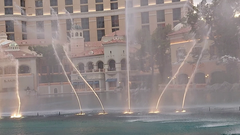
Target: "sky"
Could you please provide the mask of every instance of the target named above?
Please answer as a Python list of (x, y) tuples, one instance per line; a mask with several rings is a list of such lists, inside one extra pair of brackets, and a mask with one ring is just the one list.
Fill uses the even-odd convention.
[[(192, 0), (194, 1), (194, 5), (195, 5), (201, 2), (203, 0)], [(207, 0), (207, 2), (211, 2), (213, 0)]]

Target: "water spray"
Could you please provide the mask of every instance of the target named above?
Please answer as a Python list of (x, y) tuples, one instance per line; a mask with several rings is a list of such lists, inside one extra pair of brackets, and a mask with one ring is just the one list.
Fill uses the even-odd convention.
[(85, 83), (91, 90), (94, 94), (98, 100), (100, 104), (102, 109), (102, 113), (100, 114), (106, 114), (104, 107), (100, 99), (96, 93), (93, 89), (88, 83), (86, 80), (79, 71), (76, 67), (72, 61), (69, 57), (65, 49), (63, 48), (65, 54), (68, 60), (71, 64), (74, 69)]
[[(207, 43), (207, 39), (205, 39), (204, 45), (201, 51), (200, 55), (198, 59), (194, 70), (189, 80), (185, 89), (185, 90), (182, 103), (182, 110), (183, 110), (185, 103), (186, 96), (191, 82), (195, 75), (195, 71), (196, 72), (200, 61), (203, 55), (203, 52), (205, 48)], [(207, 37), (208, 37), (211, 31), (211, 28), (210, 28), (207, 33)]]
[(196, 43), (195, 39), (193, 43), (193, 44), (189, 51), (185, 57), (183, 61), (179, 67), (174, 75), (167, 84), (164, 89), (161, 93), (159, 98), (158, 99), (157, 104), (155, 109), (156, 110), (152, 112), (159, 112), (158, 108), (159, 106), (160, 101), (163, 95), (172, 81), (175, 79), (179, 72), (182, 67), (189, 56), (192, 51), (192, 50), (194, 47)]

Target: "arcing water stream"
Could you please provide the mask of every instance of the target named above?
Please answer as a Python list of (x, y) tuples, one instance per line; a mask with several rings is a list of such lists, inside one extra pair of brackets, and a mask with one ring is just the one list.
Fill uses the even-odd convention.
[(106, 113), (102, 103), (100, 99), (96, 93), (93, 89), (81, 74), (79, 71), (73, 63), (69, 57), (66, 51), (64, 50), (66, 49), (63, 49), (68, 60), (71, 64), (74, 69), (85, 83), (91, 90), (94, 94), (98, 100), (101, 106), (103, 113), (100, 114), (105, 114)]
[(203, 52), (205, 48), (207, 43), (208, 43), (208, 39), (207, 39), (211, 31), (211, 28), (210, 28), (207, 33), (207, 36), (206, 36), (204, 44), (199, 57), (196, 64), (195, 68), (189, 80), (185, 89), (185, 90), (182, 103), (182, 109), (184, 109), (185, 101), (187, 92), (189, 88), (191, 82), (195, 75), (196, 70), (197, 71), (199, 63), (203, 55)]
[[(63, 65), (56, 50), (56, 48), (55, 43), (53, 38), (52, 40), (52, 46), (57, 59), (64, 73), (64, 74), (67, 79), (67, 80), (69, 83), (77, 99), (80, 111), (79, 115), (83, 115), (81, 104), (81, 103), (78, 96), (76, 91), (68, 77)], [(58, 25), (59, 25), (58, 18), (57, 14), (56, 13), (52, 7), (51, 8), (51, 9), (53, 13), (53, 16), (54, 14), (57, 18)], [(56, 32), (56, 34), (57, 36), (58, 32)], [(58, 27), (59, 29), (59, 26)]]
[(160, 111), (158, 109), (160, 101), (163, 95), (172, 81), (175, 79), (179, 72), (182, 67), (192, 51), (192, 50), (194, 47), (196, 43), (195, 39), (193, 43), (193, 44), (189, 51), (185, 57), (183, 61), (172, 78), (171, 79), (167, 84), (164, 89), (161, 93), (159, 98), (158, 99), (157, 104), (155, 109), (157, 110), (150, 112), (153, 113), (157, 113)]

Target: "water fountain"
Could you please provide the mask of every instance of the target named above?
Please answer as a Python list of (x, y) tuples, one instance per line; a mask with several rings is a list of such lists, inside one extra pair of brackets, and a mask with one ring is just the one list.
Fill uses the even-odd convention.
[[(90, 89), (94, 94), (98, 100), (102, 109), (102, 112), (99, 113), (99, 115), (103, 115), (107, 114), (101, 101), (98, 95), (97, 94), (89, 84), (79, 71), (74, 64), (70, 58), (64, 47), (63, 46), (63, 50), (64, 52), (66, 57), (70, 63), (71, 65), (81, 78), (84, 82)], [(69, 12), (65, 9), (65, 13), (66, 12), (68, 17), (69, 17), (71, 21), (71, 25), (73, 26), (74, 25), (73, 20)], [(72, 28), (71, 31), (72, 33)]]
[[(76, 97), (78, 102), (80, 114), (79, 112), (77, 115), (84, 115), (83, 111), (82, 110), (81, 103), (78, 96), (76, 91), (67, 75), (66, 70), (65, 72), (64, 66), (63, 66), (61, 61), (59, 57), (59, 54), (57, 53), (55, 43), (53, 37), (52, 40), (52, 46), (55, 53), (57, 59), (63, 71), (65, 76), (67, 79), (67, 80), (69, 83)], [(52, 15), (57, 17), (57, 21), (58, 21), (58, 17), (56, 13), (52, 7), (51, 9), (53, 13), (54, 14)], [(58, 32), (56, 32), (56, 35), (58, 35)], [(59, 21), (58, 24), (59, 25)], [(59, 26), (57, 27), (59, 28)]]
[(182, 62), (178, 68), (176, 72), (167, 84), (161, 93), (157, 101), (157, 102), (156, 106), (155, 111), (150, 111), (150, 113), (159, 113), (160, 112), (158, 108), (162, 97), (165, 92), (172, 81), (176, 78), (179, 73), (180, 69), (182, 68), (189, 56), (192, 51), (192, 50), (195, 46), (196, 45), (196, 41), (194, 39), (192, 47), (190, 49)]
[(21, 109), (21, 101), (19, 93), (19, 74), (18, 76), (19, 68), (19, 62), (16, 58), (15, 63), (16, 61), (16, 67), (15, 65), (16, 72), (15, 70), (16, 74), (16, 94), (18, 101), (18, 106), (17, 113), (14, 114), (10, 117), (13, 118), (21, 118), (22, 116), (20, 111)]
[(193, 79), (198, 68), (199, 63), (203, 55), (203, 51), (204, 51), (206, 46), (208, 42), (208, 38), (211, 31), (211, 29), (210, 27), (205, 38), (205, 41), (199, 57), (196, 64), (195, 68), (189, 80), (185, 89), (185, 90), (182, 103), (182, 112), (186, 112), (186, 110), (184, 110), (185, 101), (187, 92), (189, 88), (191, 81), (192, 83), (192, 79)]

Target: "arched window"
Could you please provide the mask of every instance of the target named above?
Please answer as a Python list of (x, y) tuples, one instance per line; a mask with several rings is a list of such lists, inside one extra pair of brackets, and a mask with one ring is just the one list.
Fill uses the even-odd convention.
[(80, 32), (80, 36), (82, 37), (82, 32)]
[(15, 74), (16, 72), (16, 70), (14, 66), (8, 66), (4, 68), (4, 73), (7, 74)]
[(205, 74), (203, 73), (196, 73), (194, 79), (194, 83), (199, 84), (205, 84), (206, 83), (205, 78)]
[(57, 92), (58, 94), (58, 91), (56, 87), (54, 90), (55, 95)]
[(88, 62), (87, 67), (88, 65), (88, 72), (92, 72), (92, 71), (94, 67), (93, 68), (93, 63), (92, 62)]
[(186, 54), (186, 50), (182, 47), (179, 47), (176, 51), (177, 60), (178, 62), (182, 62), (185, 58)]
[(181, 74), (179, 75), (178, 76), (178, 84), (187, 84), (188, 82), (188, 75), (186, 74)]
[(126, 70), (126, 61), (127, 60), (123, 59), (121, 61), (121, 70)]
[(19, 73), (22, 74), (26, 73), (30, 73), (30, 69), (29, 66), (25, 65), (21, 65), (19, 68)]
[(84, 72), (84, 64), (83, 63), (79, 63), (78, 66), (78, 68), (80, 72)]
[(76, 32), (75, 35), (75, 37), (78, 37), (78, 32)]
[(116, 71), (115, 64), (115, 60), (110, 60), (108, 64), (109, 64), (108, 72), (109, 71)]
[(104, 62), (100, 61), (97, 63), (98, 69), (103, 69), (103, 63)]

